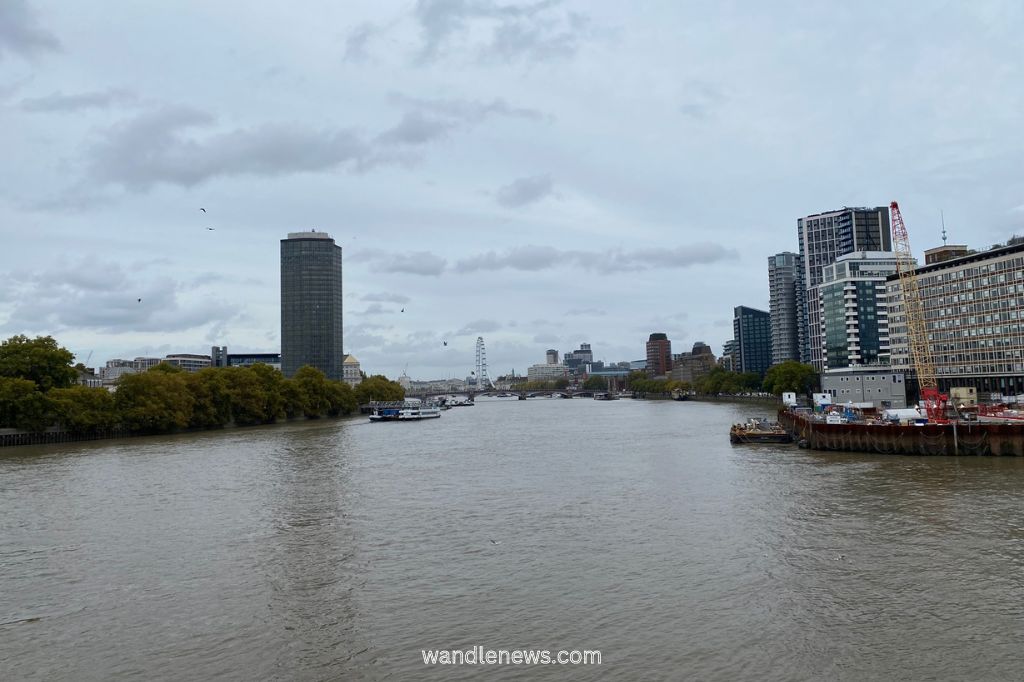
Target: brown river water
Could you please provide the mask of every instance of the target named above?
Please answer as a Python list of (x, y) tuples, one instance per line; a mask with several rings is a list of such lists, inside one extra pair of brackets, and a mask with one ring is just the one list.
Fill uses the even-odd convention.
[[(1024, 459), (932, 458), (813, 452), (780, 445), (729, 445), (728, 425), (770, 409), (730, 404), (539, 399), (481, 402), (427, 422), (370, 424), (366, 418), (0, 451), (0, 678), (7, 680), (217, 679), (380, 680), (435, 679), (652, 680), (1005, 680), (1024, 676)], [(600, 650), (601, 665), (424, 665), (422, 649), (468, 649)]]

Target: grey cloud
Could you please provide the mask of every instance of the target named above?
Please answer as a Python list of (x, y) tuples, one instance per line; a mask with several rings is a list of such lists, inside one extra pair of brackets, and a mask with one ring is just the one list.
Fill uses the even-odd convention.
[(506, 268), (529, 271), (537, 271), (547, 269), (555, 266), (562, 261), (564, 252), (548, 246), (536, 246), (531, 245), (512, 249), (500, 255), (493, 251), (473, 256), (456, 262), (454, 267), (457, 272), (464, 273), (486, 270), (494, 270)]
[(106, 183), (120, 185), (134, 191), (143, 191), (159, 183), (193, 186), (212, 177), (224, 175), (249, 175), (274, 176), (297, 172), (325, 170), (357, 159), (365, 153), (365, 146), (351, 131), (313, 131), (274, 126), (215, 134), (202, 138), (185, 135), (186, 131), (211, 125), (214, 121), (209, 114), (188, 108), (164, 107), (140, 115), (113, 127), (91, 151), (91, 168), (93, 177)]
[(20, 104), (20, 109), (31, 112), (65, 112), (96, 108), (106, 108), (117, 105), (135, 102), (138, 98), (132, 93), (125, 90), (112, 89), (98, 92), (91, 92), (68, 95), (58, 92), (40, 97), (23, 99)]
[(484, 56), (495, 56), (506, 60), (519, 59), (543, 60), (574, 55), (577, 50), (587, 22), (585, 17), (577, 13), (560, 11), (562, 0), (541, 0), (532, 3), (501, 5), (491, 0), (418, 0), (413, 16), (419, 25), (422, 43), (419, 55), (421, 60), (428, 61), (438, 58), (452, 44), (461, 38), (490, 32), (490, 40), (478, 47)]
[(581, 36), (589, 22), (587, 18), (577, 13), (569, 13), (564, 27), (557, 25), (547, 30), (538, 30), (537, 22), (520, 19), (502, 22), (495, 28), (492, 42), (487, 49), (506, 61), (512, 61), (519, 58), (531, 58), (542, 60), (572, 57), (580, 47)]
[(687, 82), (684, 88), (684, 101), (679, 108), (681, 113), (694, 120), (706, 120), (727, 98), (719, 86), (708, 82), (695, 80)]
[(462, 273), (505, 268), (528, 271), (535, 271), (556, 267), (572, 266), (603, 273), (627, 272), (661, 268), (684, 268), (700, 264), (707, 264), (736, 258), (738, 254), (735, 250), (711, 243), (698, 243), (690, 246), (660, 249), (644, 249), (628, 251), (619, 249), (603, 251), (562, 250), (541, 246), (529, 246), (512, 249), (502, 254), (489, 252), (458, 261), (453, 265), (456, 271)]
[(379, 259), (373, 264), (372, 269), (377, 272), (390, 273), (401, 273), (428, 276), (438, 276), (445, 270), (447, 263), (445, 259), (428, 252), (412, 252), (414, 253), (387, 256)]
[(553, 193), (554, 187), (552, 179), (546, 175), (519, 178), (507, 185), (500, 187), (496, 193), (497, 203), (509, 208), (521, 207), (539, 201)]
[(363, 294), (360, 298), (361, 300), (369, 302), (383, 302), (403, 304), (408, 303), (410, 299), (405, 295), (383, 292), (370, 292), (372, 293)]
[(366, 50), (368, 41), (381, 30), (372, 23), (367, 22), (354, 27), (349, 33), (345, 42), (345, 52), (343, 58), (345, 62), (361, 62), (366, 60), (368, 55)]
[(578, 308), (576, 309), (571, 309), (564, 314), (567, 316), (603, 316), (607, 315), (607, 312), (603, 310), (595, 308)]
[(386, 145), (421, 145), (447, 136), (454, 131), (470, 128), (489, 118), (498, 117), (519, 118), (533, 120), (542, 120), (546, 118), (542, 112), (532, 109), (512, 106), (503, 99), (497, 98), (488, 102), (460, 100), (425, 99), (392, 94), (391, 100), (407, 109), (398, 124), (378, 135), (377, 141)]
[(47, 271), (28, 273), (11, 273), (3, 284), (3, 288), (15, 303), (7, 320), (2, 326), (9, 329), (54, 332), (66, 329), (91, 329), (109, 333), (134, 332), (172, 332), (196, 328), (214, 322), (225, 322), (235, 317), (236, 311), (225, 303), (208, 299), (183, 305), (178, 299), (179, 285), (169, 277), (143, 278), (129, 275), (119, 264), (83, 261), (78, 263), (62, 263)]
[(59, 51), (61, 47), (56, 37), (38, 25), (36, 18), (25, 0), (1, 0), (0, 5), (0, 59), (6, 51), (28, 57), (45, 52)]
[(538, 334), (533, 337), (533, 342), (539, 344), (556, 344), (561, 343), (560, 337), (550, 334)]
[(467, 336), (477, 335), (494, 332), (499, 330), (503, 327), (499, 322), (492, 320), (483, 319), (476, 320), (466, 324), (466, 325), (454, 334), (458, 336)]
[[(493, 117), (544, 118), (539, 111), (514, 107), (500, 98), (489, 102), (395, 98), (408, 109), (398, 124), (377, 136), (371, 144), (349, 129), (308, 129), (278, 124), (223, 132), (211, 131), (216, 121), (209, 113), (185, 107), (164, 106), (142, 112), (107, 129), (88, 151), (87, 163), (91, 182), (83, 181), (59, 198), (39, 205), (43, 207), (87, 207), (93, 182), (119, 186), (134, 192), (143, 192), (161, 183), (190, 187), (215, 177), (249, 175), (268, 177), (304, 172), (319, 172), (346, 166), (356, 172), (387, 164), (410, 163), (414, 158), (407, 148), (420, 146)], [(74, 106), (76, 102), (60, 101), (62, 105)], [(58, 105), (56, 99), (47, 106)]]
[(368, 316), (384, 314), (391, 311), (386, 309), (379, 303), (373, 303), (363, 310), (353, 312), (354, 315), (361, 316)]

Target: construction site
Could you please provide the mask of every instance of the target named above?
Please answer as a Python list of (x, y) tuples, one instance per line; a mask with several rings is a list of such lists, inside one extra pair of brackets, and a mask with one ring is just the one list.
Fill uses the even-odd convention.
[[(779, 422), (800, 446), (814, 449), (916, 455), (975, 455), (1024, 456), (1024, 411), (1015, 410), (1016, 403), (1004, 404), (1001, 396), (989, 396), (989, 401), (979, 401), (975, 388), (950, 386), (948, 393), (940, 391), (933, 351), (935, 341), (929, 334), (929, 321), (922, 298), (916, 263), (912, 255), (908, 233), (897, 202), (890, 203), (893, 248), (897, 256), (898, 292), (909, 351), (908, 381), (916, 384), (918, 400), (904, 408), (879, 410), (863, 405), (830, 405), (828, 394), (815, 394), (815, 408), (799, 408), (792, 404), (779, 412)], [(963, 294), (952, 287), (954, 300)]]

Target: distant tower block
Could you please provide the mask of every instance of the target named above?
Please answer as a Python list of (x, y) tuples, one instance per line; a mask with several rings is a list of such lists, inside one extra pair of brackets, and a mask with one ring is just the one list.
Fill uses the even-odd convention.
[(478, 337), (476, 344), (476, 366), (477, 388), (480, 390), (486, 390), (492, 388), (493, 386), (488, 376), (486, 353), (483, 337)]

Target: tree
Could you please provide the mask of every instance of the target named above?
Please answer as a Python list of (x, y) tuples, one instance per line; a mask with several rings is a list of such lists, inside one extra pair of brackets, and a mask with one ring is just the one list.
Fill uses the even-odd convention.
[(817, 380), (817, 371), (810, 365), (791, 360), (773, 366), (767, 372), (763, 384), (765, 390), (776, 395), (780, 395), (784, 392), (792, 392), (800, 394), (805, 394), (812, 390)]
[(191, 422), (194, 401), (185, 373), (150, 371), (139, 374), (126, 374), (119, 379), (115, 399), (115, 404), (124, 424), (133, 431), (157, 433), (186, 428)]
[(5, 377), (30, 380), (44, 393), (53, 388), (64, 388), (72, 386), (77, 381), (77, 373), (71, 364), (75, 356), (66, 349), (59, 346), (53, 338), (48, 336), (31, 339), (23, 335), (17, 335), (0, 343), (0, 377)]
[(288, 403), (294, 393), (289, 389), (290, 383), (280, 371), (264, 363), (257, 363), (247, 368), (260, 382), (264, 401), (263, 409), (264, 423), (274, 423), (277, 419), (291, 416), (296, 410), (291, 409)]
[(358, 404), (363, 405), (373, 401), (402, 401), (406, 395), (404, 389), (398, 384), (381, 375), (373, 375), (365, 379), (355, 388), (354, 393)]
[(52, 425), (52, 405), (48, 398), (38, 388), (36, 383), (28, 379), (4, 377), (0, 376), (0, 427), (20, 429), (30, 431), (42, 431)]
[(298, 390), (301, 401), (302, 411), (307, 418), (318, 418), (327, 413), (329, 406), (327, 380), (323, 372), (309, 365), (305, 365), (297, 370), (292, 380)]
[(608, 386), (606, 378), (599, 376), (590, 376), (583, 382), (583, 388), (589, 390), (607, 390)]
[(564, 389), (568, 387), (570, 383), (568, 377), (562, 377), (557, 379), (553, 381), (554, 388), (559, 389)]
[[(204, 368), (198, 372), (186, 376), (187, 385), (193, 400), (193, 407), (189, 425), (193, 427), (208, 428), (219, 428), (232, 421), (232, 396), (224, 368)], [(166, 363), (160, 363), (155, 369)]]
[(55, 419), (65, 430), (83, 434), (91, 434), (111, 429), (118, 421), (113, 395), (105, 388), (77, 385), (67, 388), (54, 388), (46, 395), (51, 402)]
[(327, 381), (328, 415), (332, 416), (347, 415), (355, 411), (358, 407), (354, 392), (350, 385), (343, 381)]

